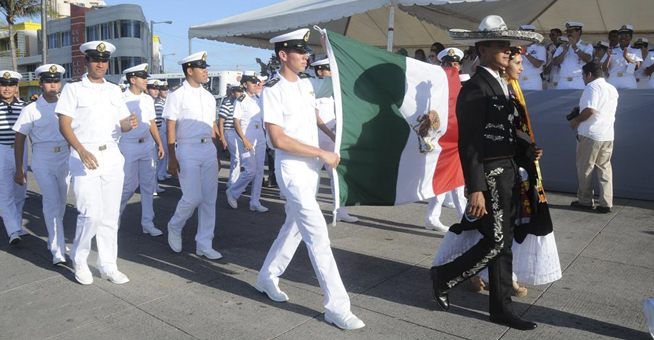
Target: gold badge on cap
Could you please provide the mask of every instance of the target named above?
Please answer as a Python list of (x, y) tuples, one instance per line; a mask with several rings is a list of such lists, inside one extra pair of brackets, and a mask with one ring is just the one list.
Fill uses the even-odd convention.
[(304, 41), (307, 42), (308, 42), (310, 34), (310, 31), (307, 31), (303, 38)]
[(3, 78), (6, 79), (11, 79), (11, 74), (9, 72), (5, 72), (3, 75)]
[(103, 43), (99, 43), (96, 48), (97, 51), (102, 53), (106, 51), (106, 45)]
[(455, 56), (455, 51), (452, 49), (450, 49), (447, 54), (449, 54), (447, 55), (451, 57)]
[(144, 70), (144, 72), (148, 72), (148, 65), (145, 65)]
[(623, 26), (619, 29), (623, 30), (626, 30), (627, 29), (626, 25), (621, 25)]
[(207, 53), (205, 53), (207, 52), (203, 53), (202, 57), (202, 61), (205, 61), (206, 62), (207, 57)]
[(54, 65), (53, 65), (49, 68), (49, 72), (52, 73), (58, 73), (58, 70), (56, 66)]
[(159, 81), (157, 80), (155, 80), (153, 84), (154, 86), (158, 86), (159, 85)]

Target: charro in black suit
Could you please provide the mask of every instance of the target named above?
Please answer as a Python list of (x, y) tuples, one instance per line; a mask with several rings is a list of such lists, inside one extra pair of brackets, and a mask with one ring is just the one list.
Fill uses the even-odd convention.
[(512, 282), (512, 259), (513, 227), (520, 192), (515, 159), (516, 155), (525, 153), (528, 144), (516, 136), (516, 130), (514, 121), (517, 117), (512, 101), (508, 99), (498, 79), (485, 68), (480, 66), (473, 77), (464, 85), (458, 97), (456, 111), (459, 130), (459, 152), (468, 193), (483, 192), (488, 214), (482, 217), (479, 230), (484, 236), (477, 244), (452, 262), (434, 268), (437, 279), (435, 283), (441, 292), (447, 292), (461, 282), (475, 275), (485, 267), (489, 267), (490, 295), (490, 306), (489, 310), (491, 315), (505, 315), (514, 313), (511, 302)]

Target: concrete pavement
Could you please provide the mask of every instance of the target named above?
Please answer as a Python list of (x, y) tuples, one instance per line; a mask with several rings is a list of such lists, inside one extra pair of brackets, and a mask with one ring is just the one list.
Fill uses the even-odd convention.
[[(262, 203), (271, 210), (264, 214), (249, 212), (247, 194), (240, 199), (238, 211), (229, 208), (224, 195), (224, 182), (228, 169), (223, 161), (214, 246), (225, 256), (222, 260), (212, 261), (196, 256), (194, 239), (197, 216), (192, 217), (183, 232), (183, 253), (175, 254), (167, 245), (166, 224), (172, 215), (181, 193), (175, 179), (163, 183), (166, 192), (155, 198), (155, 224), (166, 233), (157, 238), (141, 233), (139, 194), (134, 196), (127, 207), (119, 235), (119, 267), (132, 281), (124, 285), (115, 285), (99, 278), (94, 250), (89, 261), (96, 282), (89, 287), (77, 283), (70, 267), (53, 267), (46, 245), (47, 235), (41, 212), (41, 197), (33, 177), (29, 174), (28, 195), (23, 216), (25, 229), (31, 233), (17, 246), (10, 246), (5, 231), (0, 232), (0, 339), (386, 339), (650, 339), (641, 301), (654, 297), (654, 202), (616, 199), (613, 213), (601, 214), (572, 210), (568, 206), (574, 195), (552, 192), (548, 195), (564, 277), (551, 285), (530, 287), (528, 297), (515, 300), (516, 312), (540, 325), (535, 331), (525, 333), (488, 322), (488, 293), (473, 293), (460, 286), (451, 293), (452, 309), (442, 313), (431, 299), (429, 273), (432, 260), (444, 234), (424, 229), (423, 222), (427, 207), (425, 202), (396, 207), (352, 207), (349, 212), (361, 219), (357, 224), (340, 223), (335, 227), (329, 227), (333, 250), (345, 285), (352, 299), (352, 311), (368, 325), (362, 330), (344, 332), (324, 322), (321, 293), (305, 248), (301, 245), (279, 286), (291, 297), (288, 303), (274, 303), (252, 288), (260, 267), (285, 218), (283, 204), (276, 189), (263, 188)], [(67, 242), (70, 246), (74, 237), (76, 212), (72, 190), (65, 220)], [(318, 197), (329, 224), (331, 220), (329, 181), (324, 175)], [(456, 222), (456, 211), (444, 208), (442, 222), (449, 224)]]

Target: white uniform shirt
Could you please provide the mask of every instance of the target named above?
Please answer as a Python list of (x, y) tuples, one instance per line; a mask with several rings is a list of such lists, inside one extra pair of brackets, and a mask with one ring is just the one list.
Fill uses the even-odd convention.
[[(534, 78), (538, 77), (539, 80), (541, 74), (547, 58), (547, 52), (544, 46), (539, 44), (535, 44), (527, 47), (527, 52), (534, 58), (543, 62), (540, 67), (536, 67), (528, 60), (526, 56), (523, 59), (523, 70), (522, 77)], [(522, 80), (527, 80), (526, 78)]]
[(41, 95), (35, 102), (28, 105), (23, 109), (12, 129), (24, 135), (29, 135), (33, 145), (37, 145), (40, 143), (49, 142), (60, 143), (62, 144), (67, 143), (64, 138), (59, 129), (59, 119), (55, 112), (55, 108), (58, 102), (48, 103)]
[(260, 108), (259, 97), (254, 95), (250, 98), (247, 94), (243, 94), (243, 99), (237, 99), (234, 103), (233, 119), (239, 119), (241, 130), (248, 139), (251, 137), (257, 137), (258, 135), (263, 133), (263, 115)]
[[(316, 99), (316, 106), (318, 110), (319, 116), (327, 128), (330, 129), (334, 134), (336, 131), (335, 108), (335, 104), (333, 96), (333, 90), (331, 77), (326, 77), (313, 82), (312, 84), (314, 88)], [(328, 135), (321, 131), (319, 131), (319, 142), (321, 150), (334, 151), (334, 142)]]
[[(284, 133), (288, 136), (304, 144), (316, 147), (319, 147), (315, 97), (313, 88), (309, 80), (300, 78), (294, 82), (290, 82), (278, 74), (278, 81), (274, 80), (266, 84), (262, 93), (261, 101), (261, 105), (263, 113), (264, 122), (277, 125), (283, 128)], [(281, 160), (291, 159), (305, 162), (310, 161), (317, 161), (314, 159), (293, 155), (282, 150), (277, 150), (277, 157)], [(273, 143), (269, 141), (271, 147)]]
[(119, 87), (103, 79), (103, 83), (91, 83), (85, 74), (80, 81), (66, 84), (63, 89), (55, 109), (55, 113), (70, 116), (73, 120), (71, 126), (78, 140), (83, 144), (97, 144), (114, 143), (118, 141), (121, 135), (120, 120), (127, 118), (130, 114), (122, 98), (122, 93)]
[[(645, 68), (646, 68), (654, 64), (654, 51), (649, 51), (649, 52), (646, 58), (644, 58), (643, 62), (641, 65), (640, 69), (642, 69), (644, 73)], [(649, 79), (647, 87), (650, 88), (654, 88), (654, 77), (649, 76)]]
[[(642, 58), (642, 62), (639, 68), (635, 71), (635, 75), (638, 80), (639, 78), (641, 82), (646, 82), (649, 80), (649, 76), (645, 75), (645, 69), (648, 65), (647, 64), (651, 65), (652, 64), (650, 59), (654, 58), (654, 55), (652, 51), (648, 51), (648, 53)], [(641, 57), (642, 55), (642, 49), (641, 51)]]
[[(627, 76), (627, 69), (628, 63), (623, 54), (623, 49), (619, 46), (615, 46), (617, 47), (613, 48), (611, 58), (609, 62), (609, 73), (611, 77), (620, 77)], [(627, 53), (635, 62), (643, 61), (640, 49), (629, 48)]]
[[(580, 59), (571, 46), (570, 46), (567, 51), (562, 62), (559, 66), (560, 66), (559, 75), (561, 80), (567, 79), (569, 77), (582, 77), (582, 66), (586, 63)], [(593, 52), (593, 48), (592, 44), (585, 44), (580, 39), (576, 46), (583, 52), (591, 56)], [(553, 57), (554, 59), (563, 53), (564, 45), (565, 44), (561, 44), (557, 49)]]
[(128, 88), (123, 94), (123, 98), (130, 112), (135, 114), (138, 118), (139, 123), (137, 128), (123, 133), (121, 139), (142, 139), (140, 138), (148, 139), (150, 135), (150, 121), (156, 119), (156, 114), (154, 105), (154, 101), (152, 97), (144, 93), (137, 95), (133, 94)]
[(176, 139), (198, 139), (211, 137), (213, 125), (215, 121), (216, 109), (216, 103), (213, 95), (201, 86), (197, 88), (193, 87), (185, 81), (182, 86), (167, 96), (162, 117), (168, 120), (176, 121)]
[(588, 119), (580, 123), (578, 127), (578, 134), (592, 139), (596, 141), (614, 141), (614, 124), (619, 95), (615, 87), (604, 80), (604, 78), (599, 78), (586, 85), (579, 102), (580, 112), (587, 108), (592, 108), (596, 112)]

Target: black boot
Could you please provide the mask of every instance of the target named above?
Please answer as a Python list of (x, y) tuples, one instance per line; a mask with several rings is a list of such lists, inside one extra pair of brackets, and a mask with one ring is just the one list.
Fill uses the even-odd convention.
[(514, 313), (512, 311), (511, 313), (495, 315), (490, 315), (490, 321), (494, 323), (501, 324), (515, 329), (522, 330), (533, 330), (537, 328), (537, 324), (536, 323), (524, 320)]
[(449, 290), (440, 288), (443, 286), (439, 281), (437, 275), (437, 270), (435, 266), (430, 269), (430, 274), (432, 281), (432, 295), (435, 302), (445, 311), (449, 310), (450, 305), (449, 300)]

